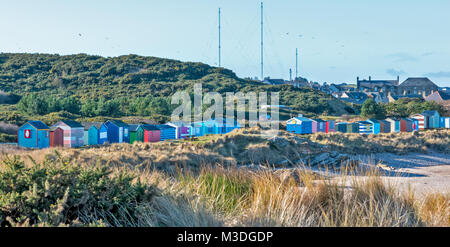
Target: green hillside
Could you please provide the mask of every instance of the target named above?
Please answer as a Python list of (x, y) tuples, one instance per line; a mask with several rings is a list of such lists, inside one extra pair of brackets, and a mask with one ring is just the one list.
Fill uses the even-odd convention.
[(239, 78), (231, 70), (209, 66), (201, 63), (185, 62), (161, 58), (132, 55), (108, 58), (83, 54), (65, 56), (46, 54), (18, 54), (0, 53), (0, 95), (4, 100), (0, 101), (0, 121), (15, 123), (23, 122), (31, 118), (55, 121), (61, 118), (91, 118), (143, 116), (158, 121), (166, 120), (175, 106), (170, 105), (170, 96), (179, 91), (186, 90), (193, 92), (192, 88), (195, 83), (202, 83), (204, 92), (212, 91), (224, 94), (225, 92), (276, 91), (280, 92), (280, 103), (292, 107), (293, 111), (282, 116), (287, 118), (289, 114), (303, 113), (307, 115), (339, 115), (354, 112), (351, 107), (327, 94), (308, 88), (296, 88), (287, 85), (277, 86), (265, 85), (258, 82)]

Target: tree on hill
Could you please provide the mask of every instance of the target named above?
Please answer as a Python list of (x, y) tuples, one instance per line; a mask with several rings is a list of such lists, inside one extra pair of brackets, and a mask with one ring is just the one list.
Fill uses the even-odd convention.
[(385, 112), (384, 107), (377, 103), (372, 99), (367, 99), (363, 104), (361, 110), (361, 116), (366, 118), (370, 118), (383, 119), (386, 117), (386, 113)]

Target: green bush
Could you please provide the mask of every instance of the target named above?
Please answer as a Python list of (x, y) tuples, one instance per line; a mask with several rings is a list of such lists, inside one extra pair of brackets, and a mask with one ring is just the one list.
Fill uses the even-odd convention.
[(445, 110), (443, 106), (435, 102), (429, 101), (425, 101), (422, 99), (412, 99), (404, 98), (384, 105), (384, 108), (388, 116), (397, 117), (408, 117), (414, 114), (421, 113), (426, 110), (434, 110), (438, 111), (441, 115), (445, 115)]
[(0, 133), (0, 143), (10, 143), (17, 142), (17, 136), (16, 134), (12, 134)]
[(361, 116), (367, 118), (373, 118), (380, 119), (384, 119), (386, 115), (385, 110), (382, 105), (377, 103), (372, 99), (367, 99), (363, 104), (361, 108)]
[(109, 166), (99, 164), (94, 167), (85, 167), (74, 163), (69, 160), (63, 160), (57, 152), (54, 158), (47, 157), (42, 163), (36, 163), (28, 168), (18, 157), (5, 157), (0, 166), (0, 225), (5, 226), (21, 226), (25, 225), (54, 226), (67, 225), (71, 226), (84, 225), (97, 225), (120, 226), (135, 221), (140, 209), (145, 205), (150, 203), (155, 191), (153, 187), (135, 180), (133, 175), (128, 172), (119, 172), (113, 175), (113, 171)]

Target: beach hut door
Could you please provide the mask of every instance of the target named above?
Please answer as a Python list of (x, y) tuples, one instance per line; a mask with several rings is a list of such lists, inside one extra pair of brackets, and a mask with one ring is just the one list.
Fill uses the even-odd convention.
[(119, 143), (122, 143), (123, 141), (123, 127), (120, 127), (119, 130)]

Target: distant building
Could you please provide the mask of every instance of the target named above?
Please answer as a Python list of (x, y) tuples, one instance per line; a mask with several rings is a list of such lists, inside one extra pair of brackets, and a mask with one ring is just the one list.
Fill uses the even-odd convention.
[(266, 77), (265, 79), (264, 77), (263, 83), (271, 85), (279, 85), (286, 84), (286, 81), (283, 79), (271, 79), (270, 77)]
[(424, 99), (427, 101), (433, 101), (443, 105), (444, 108), (446, 112), (445, 114), (450, 116), (450, 91), (435, 91), (435, 92), (431, 94)]
[(357, 104), (363, 104), (368, 98), (367, 94), (360, 92), (345, 92), (338, 98), (340, 99), (350, 103)]
[(416, 94), (414, 95), (394, 95), (390, 94), (386, 97), (388, 98), (388, 102), (393, 102), (403, 98), (414, 99), (423, 99), (423, 96), (421, 95)]
[(398, 76), (396, 80), (374, 80), (373, 81), (370, 75), (368, 80), (360, 80), (358, 76), (357, 79), (357, 91), (364, 92), (377, 92), (388, 93), (390, 92), (396, 94), (397, 92), (397, 88), (399, 84), (399, 78)]
[(439, 103), (443, 103), (450, 102), (450, 92), (440, 91), (436, 91), (434, 92), (425, 98), (426, 101), (434, 101)]
[(389, 101), (389, 100), (386, 93), (374, 92), (367, 92), (366, 94), (370, 97), (374, 99), (375, 102), (380, 103), (388, 103)]
[(424, 77), (425, 78), (409, 78), (399, 85), (398, 88), (397, 94), (400, 95), (422, 95), (423, 97), (424, 98), (436, 91), (438, 91), (438, 86), (429, 79)]

